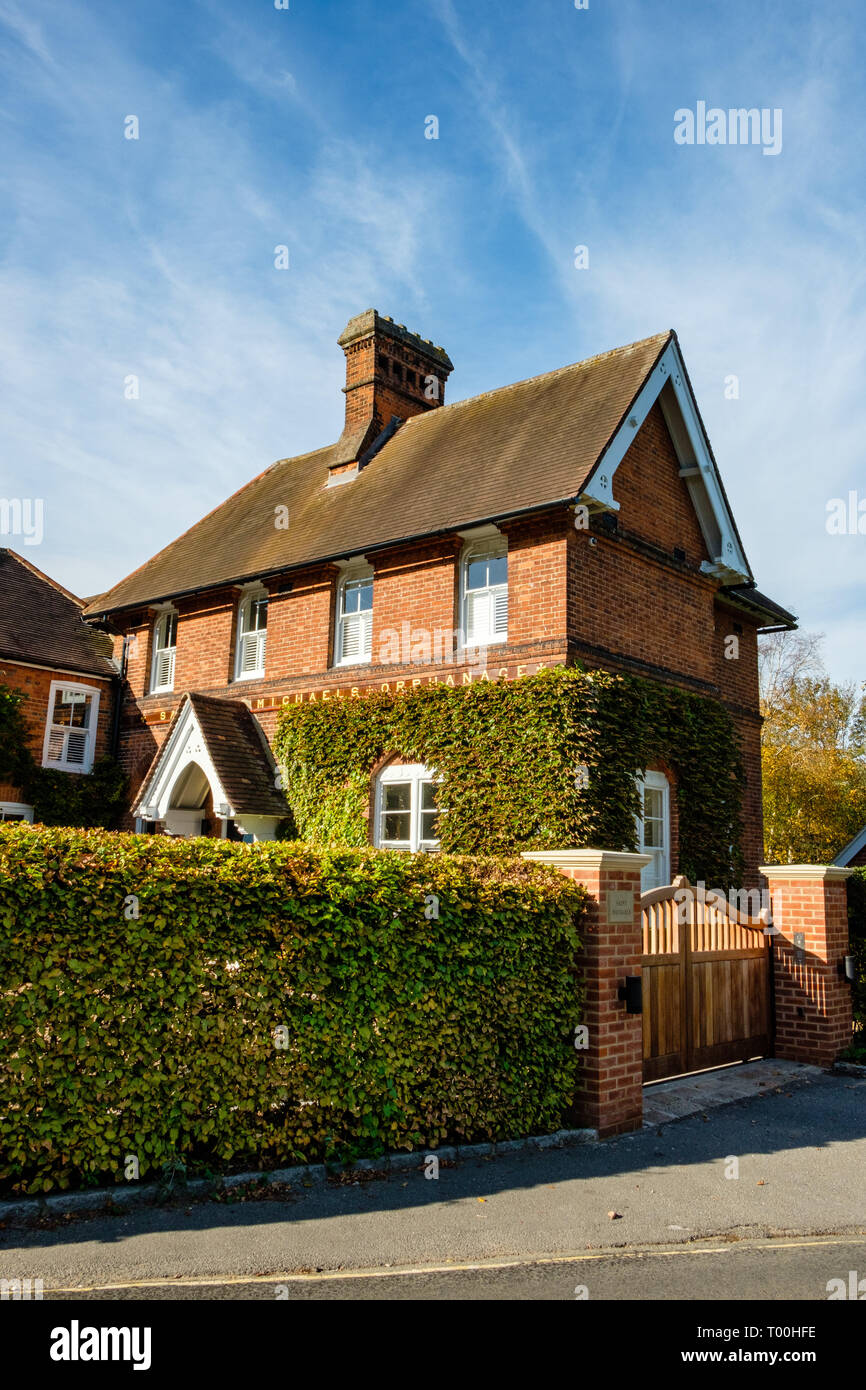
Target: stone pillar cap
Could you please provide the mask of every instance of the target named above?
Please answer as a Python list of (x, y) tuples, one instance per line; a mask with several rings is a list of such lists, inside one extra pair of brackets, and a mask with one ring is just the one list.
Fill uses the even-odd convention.
[(544, 850), (522, 852), (521, 857), (530, 860), (543, 863), (562, 869), (599, 870), (627, 870), (638, 871), (651, 861), (651, 855), (641, 853), (584, 848), (580, 849)]
[(831, 865), (797, 864), (795, 865), (780, 865), (760, 866), (758, 871), (768, 878), (778, 878), (794, 880), (828, 880), (833, 881), (844, 880), (851, 876), (854, 869)]

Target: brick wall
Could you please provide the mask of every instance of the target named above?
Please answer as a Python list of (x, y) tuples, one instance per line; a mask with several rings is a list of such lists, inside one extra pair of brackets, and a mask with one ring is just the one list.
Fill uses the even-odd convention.
[(686, 484), (679, 476), (679, 462), (660, 407), (657, 402), (651, 409), (615, 474), (613, 486), (614, 495), (620, 506), (618, 521), (621, 529), (670, 553), (675, 546), (684, 549), (688, 564), (695, 566), (710, 558)]
[(175, 688), (181, 690), (198, 690), (228, 683), (234, 673), (234, 638), (239, 592), (235, 590), (224, 590), (212, 595), (178, 602), (177, 645), (175, 664)]
[(459, 626), (457, 577), (460, 542), (448, 536), (440, 540), (394, 550), (374, 559), (374, 595), (372, 649), (374, 661), (392, 662), (398, 646), (388, 635), (399, 634), (399, 652), (411, 658), (414, 641), (417, 654), (423, 654), (424, 633), (430, 633), (431, 653), (447, 654), (452, 648), (454, 630)]

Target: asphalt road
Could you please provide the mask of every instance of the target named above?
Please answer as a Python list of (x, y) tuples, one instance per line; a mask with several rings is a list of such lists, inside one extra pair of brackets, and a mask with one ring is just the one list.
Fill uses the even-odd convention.
[[(141, 1284), (46, 1292), (45, 1298), (69, 1301), (392, 1301), (396, 1300), (545, 1301), (635, 1300), (640, 1301), (745, 1301), (752, 1305), (771, 1300), (827, 1301), (829, 1280), (841, 1278), (849, 1285), (849, 1270), (866, 1271), (866, 1238), (812, 1237), (776, 1241), (657, 1247), (631, 1251), (586, 1253), (504, 1262), (393, 1271), (369, 1270), (346, 1274), (292, 1275)], [(759, 1325), (769, 1316), (763, 1312), (752, 1319)]]
[[(370, 1181), (314, 1187), (276, 1199), (229, 1205), (211, 1202), (136, 1210), (120, 1216), (75, 1221), (54, 1229), (0, 1230), (0, 1278), (43, 1278), (45, 1290), (172, 1281), (176, 1296), (193, 1297), (178, 1280), (221, 1280), (222, 1296), (247, 1297), (284, 1274), (339, 1273), (338, 1283), (312, 1279), (292, 1284), (292, 1298), (359, 1296), (363, 1281), (347, 1278), (358, 1271), (519, 1261), (519, 1268), (387, 1276), (392, 1288), (434, 1290), (410, 1297), (454, 1297), (454, 1288), (474, 1291), (471, 1296), (518, 1297), (516, 1293), (478, 1294), (482, 1289), (564, 1289), (590, 1280), (540, 1263), (550, 1257), (592, 1255), (596, 1297), (648, 1297), (666, 1281), (682, 1280), (692, 1291), (663, 1297), (713, 1298), (730, 1270), (729, 1290), (754, 1277), (754, 1298), (821, 1297), (826, 1279), (856, 1269), (866, 1277), (866, 1250), (852, 1263), (846, 1245), (837, 1246), (839, 1269), (826, 1274), (835, 1253), (791, 1249), (771, 1256), (751, 1248), (756, 1240), (831, 1234), (851, 1238), (866, 1235), (866, 1080), (824, 1075), (779, 1094), (770, 1094), (615, 1141), (442, 1166), (438, 1180), (425, 1180), (422, 1170)], [(618, 1248), (692, 1246), (689, 1259), (658, 1257), (633, 1265), (612, 1258)], [(694, 1242), (721, 1237), (750, 1247), (695, 1256)], [(797, 1294), (776, 1294), (773, 1279), (787, 1281)], [(728, 1178), (731, 1156), (739, 1160), (739, 1178)], [(643, 1293), (616, 1293), (636, 1280)], [(256, 1288), (225, 1282), (253, 1278)]]

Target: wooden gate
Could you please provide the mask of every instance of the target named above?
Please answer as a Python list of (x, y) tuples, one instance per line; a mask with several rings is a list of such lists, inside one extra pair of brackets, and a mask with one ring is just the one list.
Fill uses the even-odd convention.
[(721, 895), (706, 892), (700, 901), (686, 878), (678, 877), (672, 884), (642, 894), (643, 957), (643, 1066), (645, 1082), (767, 1054), (771, 1049), (771, 936), (763, 934), (764, 919), (743, 916)]

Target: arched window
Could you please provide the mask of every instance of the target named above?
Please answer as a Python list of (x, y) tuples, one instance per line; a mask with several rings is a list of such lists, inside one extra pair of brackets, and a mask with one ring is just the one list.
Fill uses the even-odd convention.
[(480, 646), (506, 642), (508, 633), (508, 576), (507, 541), (505, 537), (495, 537), (469, 546), (464, 554), (462, 564), (462, 625), (465, 646)]
[(369, 567), (349, 569), (340, 582), (337, 598), (336, 665), (364, 663), (371, 661), (372, 645), (373, 590), (373, 572)]
[(153, 651), (150, 688), (152, 692), (173, 690), (174, 683), (177, 628), (177, 613), (172, 610), (166, 610), (156, 617), (154, 628)]
[(641, 871), (641, 888), (643, 892), (669, 884), (671, 879), (670, 785), (662, 772), (646, 771), (638, 781), (641, 803), (641, 813), (639, 821), (638, 847), (641, 852), (651, 855), (651, 860)]
[(438, 812), (435, 795), (435, 774), (423, 764), (387, 765), (376, 779), (374, 843), (379, 847), (416, 852), (420, 850), (436, 850), (440, 846), (436, 830), (436, 819)]
[(268, 595), (264, 589), (257, 588), (248, 592), (242, 599), (239, 608), (237, 631), (237, 645), (235, 679), (248, 679), (263, 676), (265, 672), (265, 659), (267, 628)]

